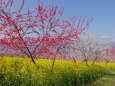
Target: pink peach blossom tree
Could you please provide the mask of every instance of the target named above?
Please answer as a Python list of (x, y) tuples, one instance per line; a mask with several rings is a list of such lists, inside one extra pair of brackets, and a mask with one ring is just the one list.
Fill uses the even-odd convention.
[(36, 64), (34, 60), (35, 58), (44, 57), (54, 59), (58, 57), (65, 58), (69, 53), (67, 49), (67, 48), (72, 49), (76, 48), (74, 47), (75, 43), (79, 41), (79, 35), (87, 29), (92, 19), (83, 19), (75, 17), (75, 16), (67, 20), (66, 19), (62, 19), (60, 18), (63, 14), (64, 9), (60, 9), (58, 8), (60, 7), (51, 5), (45, 6), (39, 1), (37, 2), (39, 3), (37, 7), (33, 10), (29, 8), (29, 9), (24, 12), (21, 11), (24, 9), (24, 4), (27, 3), (25, 0), (21, 0), (21, 4), (17, 11), (15, 11), (11, 10), (12, 6), (14, 5), (16, 1), (12, 0), (0, 0), (0, 36), (1, 34), (0, 41), (0, 52), (4, 53), (5, 54), (11, 54), (15, 56), (17, 55), (20, 57), (27, 57), (31, 58), (31, 59), (34, 64)]
[(108, 63), (109, 62), (115, 62), (115, 47), (113, 46), (106, 46), (105, 50), (106, 48), (105, 52), (106, 50), (106, 58), (104, 58), (104, 61)]

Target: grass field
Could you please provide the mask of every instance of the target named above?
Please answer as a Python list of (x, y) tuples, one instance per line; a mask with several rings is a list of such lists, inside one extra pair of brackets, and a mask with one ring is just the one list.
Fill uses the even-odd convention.
[(89, 68), (85, 65), (86, 64), (80, 61), (78, 61), (75, 63), (74, 61), (56, 60), (55, 63), (53, 71), (51, 73), (52, 61), (52, 60), (47, 59), (43, 59), (35, 60), (36, 62), (36, 66), (31, 62), (29, 58), (25, 58), (9, 57), (3, 57), (5, 58), (0, 57), (2, 58), (0, 61), (0, 86), (81, 86), (89, 84), (100, 78), (105, 75), (110, 74), (111, 71), (115, 70), (115, 63), (108, 63), (108, 65), (105, 64), (107, 63), (101, 62), (97, 62), (92, 66), (90, 61), (89, 63)]
[(94, 82), (87, 85), (85, 86), (115, 86), (115, 71), (113, 71), (109, 74), (107, 74), (102, 77), (99, 79), (95, 81)]

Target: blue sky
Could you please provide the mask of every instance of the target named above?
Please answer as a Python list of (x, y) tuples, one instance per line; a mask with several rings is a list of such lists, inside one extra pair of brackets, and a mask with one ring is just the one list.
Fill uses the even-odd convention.
[[(52, 4), (57, 5), (61, 8), (64, 8), (64, 13), (62, 17), (67, 18), (71, 18), (69, 17), (75, 16), (80, 17), (80, 16), (84, 18), (86, 16), (88, 18), (94, 18), (93, 22), (91, 23), (90, 27), (87, 31), (93, 32), (92, 33), (96, 36), (100, 38), (106, 39), (115, 40), (115, 0), (40, 0), (42, 1), (46, 4)], [(28, 5), (26, 6), (31, 6), (31, 8), (35, 7), (35, 3), (36, 4), (38, 0), (26, 0)], [(17, 0), (19, 1), (21, 0)]]

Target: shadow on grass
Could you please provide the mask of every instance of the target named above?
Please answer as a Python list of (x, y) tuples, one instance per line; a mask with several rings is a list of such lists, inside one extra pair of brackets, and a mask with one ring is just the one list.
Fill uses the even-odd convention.
[(92, 83), (91, 83), (87, 85), (84, 86), (115, 86), (115, 72), (112, 72), (112, 73), (104, 75), (104, 76), (99, 79), (98, 79)]
[(110, 77), (115, 77), (115, 72), (113, 73), (104, 75)]

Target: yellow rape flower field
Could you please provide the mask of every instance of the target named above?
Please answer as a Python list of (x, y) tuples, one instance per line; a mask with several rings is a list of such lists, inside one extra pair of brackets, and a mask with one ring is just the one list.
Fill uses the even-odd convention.
[(97, 79), (98, 79), (108, 73), (110, 73), (110, 71), (114, 71), (115, 69), (115, 63), (109, 63), (107, 64), (103, 62), (96, 62), (93, 66), (92, 64), (91, 66), (92, 62), (89, 62), (89, 67), (86, 66), (85, 62), (80, 61), (76, 61), (76, 63), (73, 61), (57, 60), (56, 59), (55, 64), (53, 68), (53, 70), (51, 73), (52, 64), (52, 60), (48, 59), (44, 59), (34, 60), (36, 61), (36, 65), (32, 63), (30, 59), (28, 58), (9, 57), (8, 57), (7, 56), (3, 58), (1, 57), (0, 64), (0, 86), (81, 86), (86, 85), (92, 82)]

